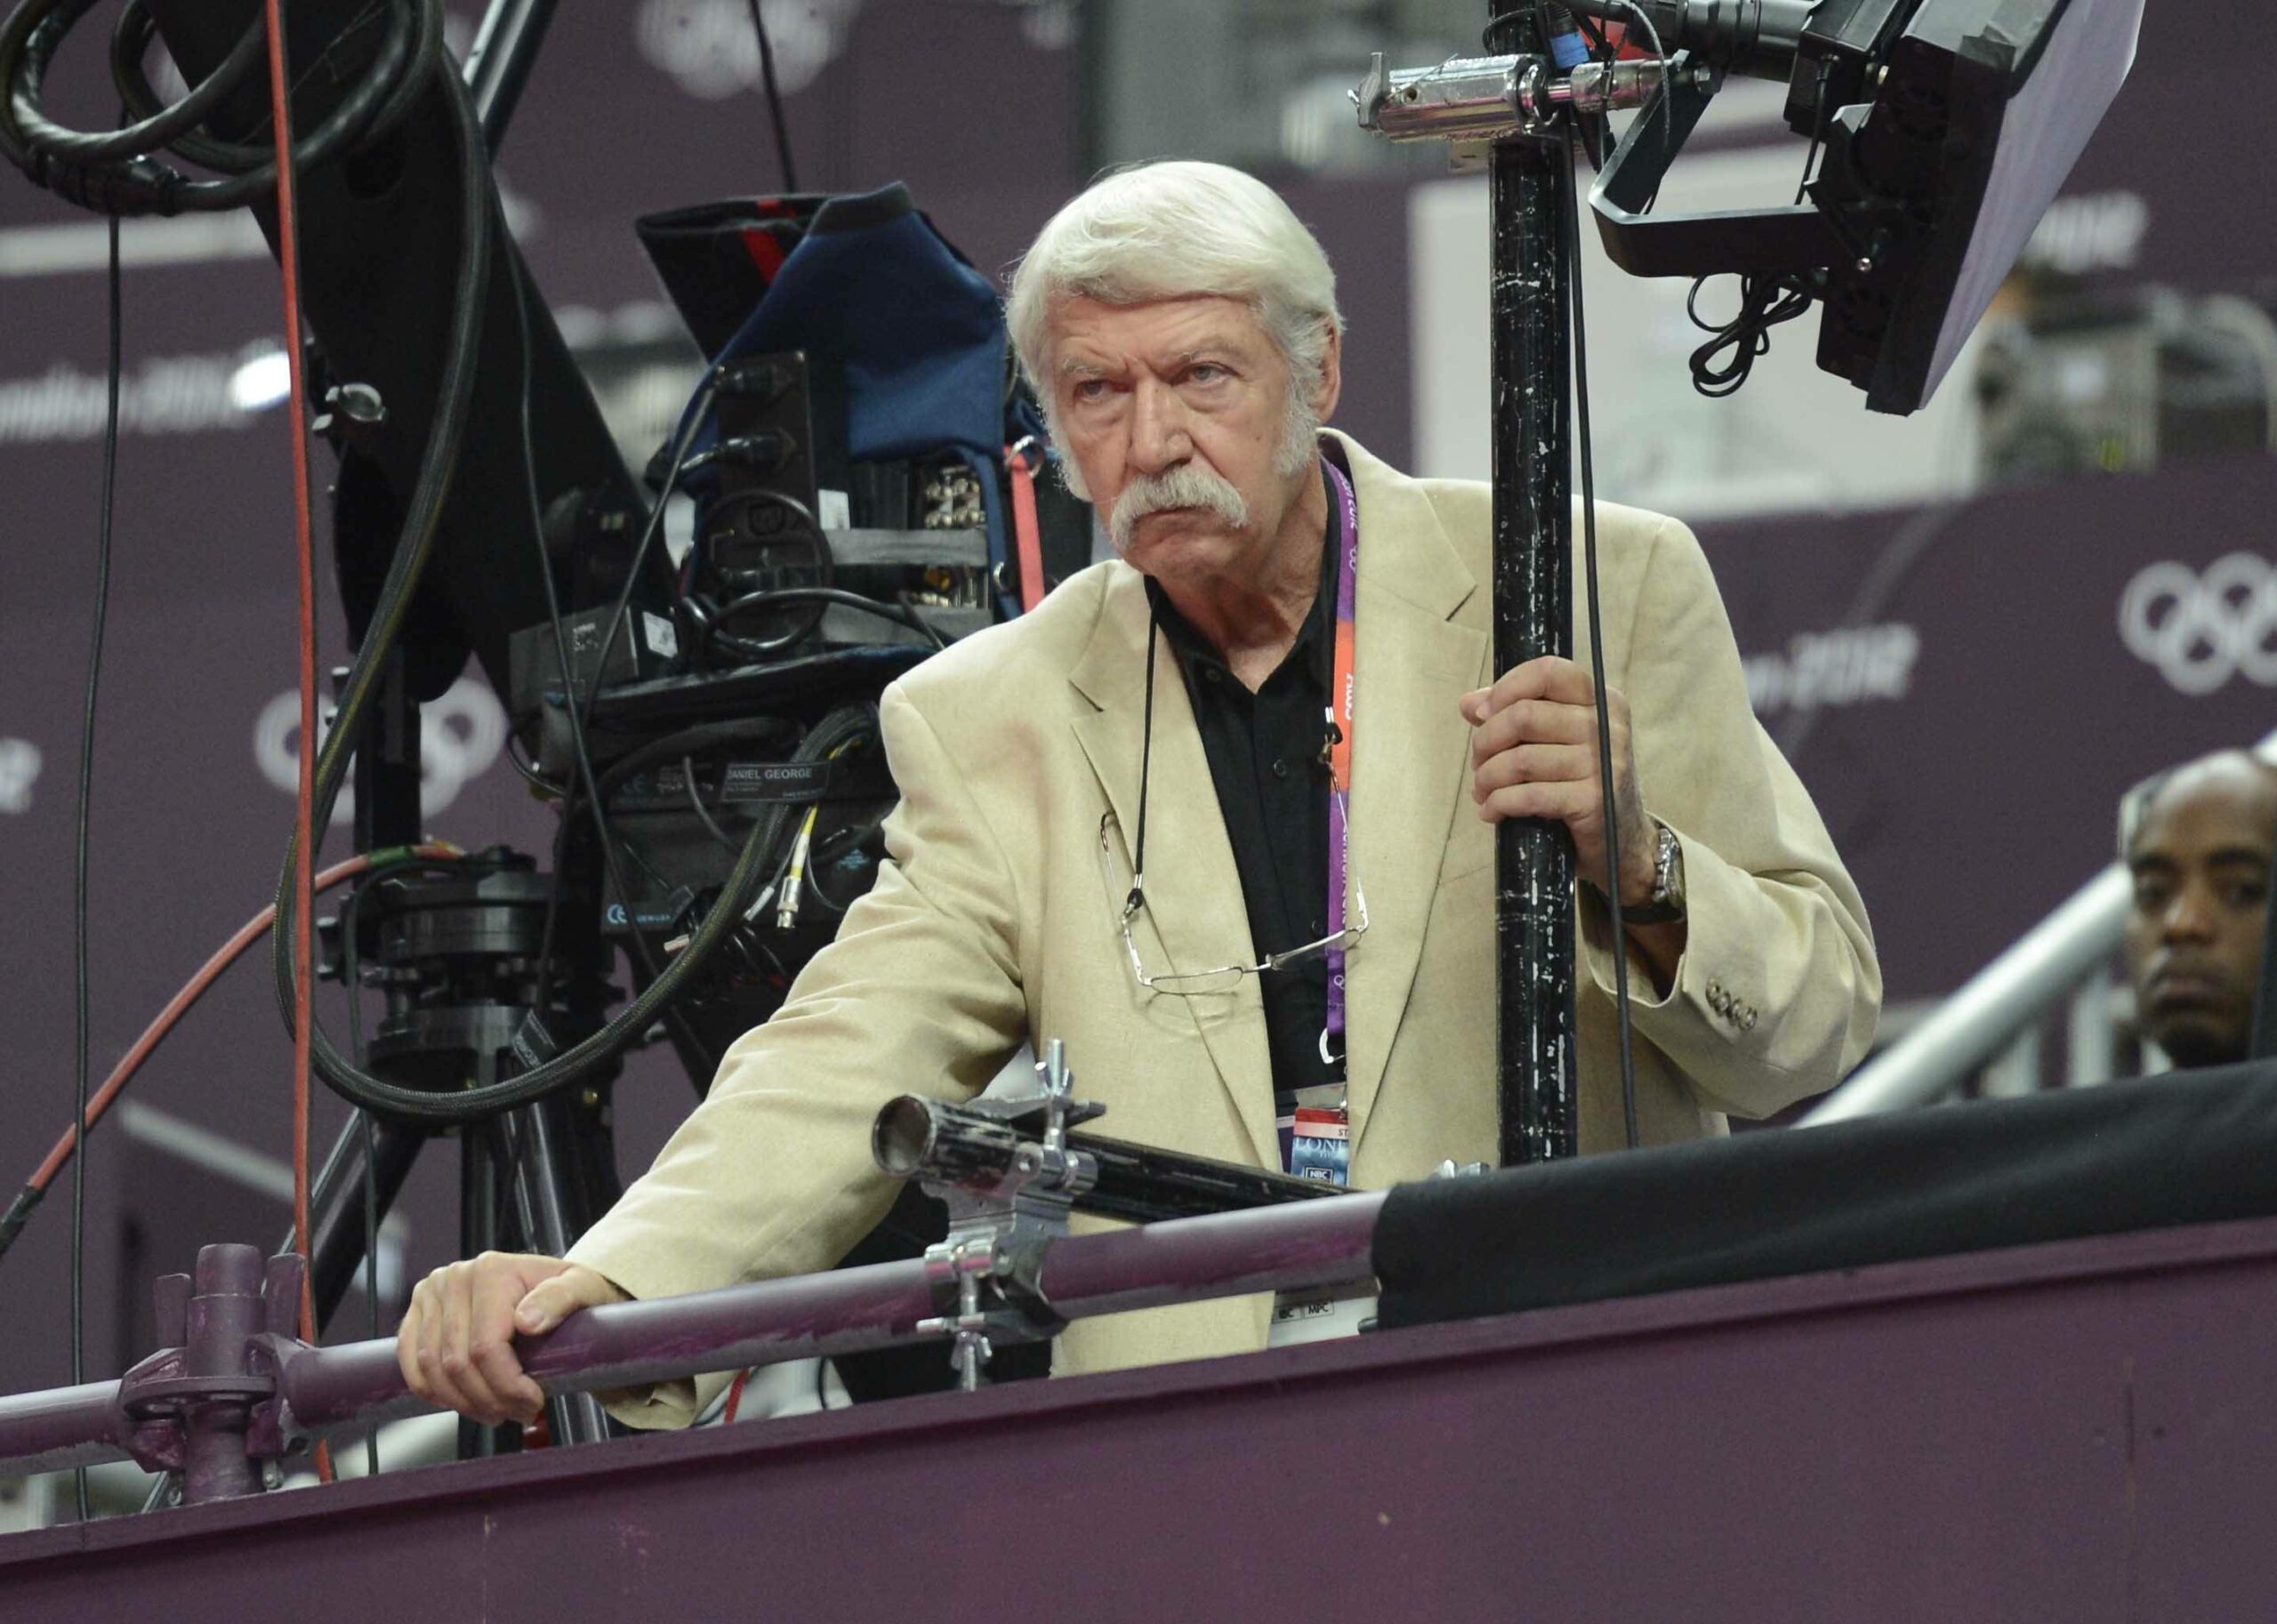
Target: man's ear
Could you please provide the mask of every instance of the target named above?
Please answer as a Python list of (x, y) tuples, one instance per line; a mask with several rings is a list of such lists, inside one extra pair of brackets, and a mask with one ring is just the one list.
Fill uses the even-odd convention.
[(1324, 320), (1324, 325), (1326, 328), (1319, 384), (1313, 405), (1318, 420), (1324, 424), (1332, 419), (1340, 398), (1341, 385), (1340, 363), (1341, 336), (1332, 320)]

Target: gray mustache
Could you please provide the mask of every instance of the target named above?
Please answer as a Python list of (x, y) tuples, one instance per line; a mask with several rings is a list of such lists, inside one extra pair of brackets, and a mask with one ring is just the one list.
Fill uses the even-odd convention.
[(1118, 551), (1128, 552), (1138, 520), (1152, 513), (1176, 509), (1195, 509), (1210, 512), (1232, 528), (1244, 528), (1250, 522), (1250, 510), (1238, 490), (1219, 477), (1187, 463), (1162, 473), (1136, 478), (1118, 496), (1109, 519), (1109, 532)]

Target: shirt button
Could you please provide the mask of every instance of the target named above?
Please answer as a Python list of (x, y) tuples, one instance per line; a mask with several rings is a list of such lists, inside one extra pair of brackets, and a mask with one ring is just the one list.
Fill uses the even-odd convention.
[(1214, 685), (1219, 681), (1219, 671), (1214, 666), (1204, 666), (1203, 674), (1206, 682)]
[(1276, 778), (1284, 779), (1288, 776), (1289, 769), (1286, 759), (1275, 759), (1271, 765), (1271, 770)]

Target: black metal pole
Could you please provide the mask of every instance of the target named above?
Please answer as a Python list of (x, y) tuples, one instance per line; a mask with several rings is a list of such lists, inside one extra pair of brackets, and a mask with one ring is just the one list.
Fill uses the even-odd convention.
[[(366, 1262), (364, 1208), (365, 1149), (359, 1122), (351, 1115), (314, 1180), (310, 1205), (311, 1244), (303, 1248), (289, 1228), (279, 1251), (297, 1251), (309, 1258), (316, 1323), (321, 1331)], [(424, 1131), (382, 1121), (373, 1126), (373, 1182), (377, 1216), (384, 1220), (428, 1138)]]
[[(517, 1229), (524, 1249), (560, 1257), (595, 1216), (583, 1211), (574, 1187), (573, 1155), (564, 1104), (558, 1095), (508, 1113), (501, 1121)], [(608, 1437), (608, 1422), (599, 1401), (588, 1394), (559, 1395), (547, 1400), (550, 1429), (555, 1444), (598, 1442)]]
[[(460, 1258), (472, 1258), (496, 1247), (500, 1238), (500, 1189), (497, 1118), (463, 1123), (460, 1128), (461, 1178)], [(457, 1458), (463, 1459), (494, 1455), (519, 1448), (519, 1431), (510, 1424), (493, 1427), (462, 1416), (458, 1423)], [(478, 1075), (480, 1081), (490, 1082), (492, 1068), (484, 1065)]]
[[(360, 853), (418, 842), (423, 832), (421, 797), (422, 725), (420, 703), (409, 689), (404, 655), (391, 649), (382, 664), (377, 698), (369, 711), (353, 760), (354, 847)], [(332, 671), (336, 691), (346, 680), (345, 667)], [(334, 518), (351, 498), (342, 494), (336, 502)]]
[[(1523, 135), (1494, 143), (1490, 165), (1493, 527), (1493, 663), (1497, 676), (1536, 656), (1573, 654), (1567, 265), (1561, 236), (1565, 189), (1573, 182), (1562, 140)], [(1562, 824), (1509, 819), (1497, 826), (1496, 880), (1499, 1160), (1505, 1166), (1573, 1156), (1578, 1149), (1574, 1055), (1573, 849)], [(1487, 44), (1492, 52), (1544, 53), (1549, 45), (1531, 13), (1504, 23)]]

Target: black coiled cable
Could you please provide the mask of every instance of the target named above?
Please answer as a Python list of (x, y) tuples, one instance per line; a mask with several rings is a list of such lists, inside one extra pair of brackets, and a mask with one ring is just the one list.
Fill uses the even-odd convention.
[[(112, 132), (76, 132), (47, 117), (42, 98), (45, 76), (58, 47), (96, 0), (23, 0), (0, 26), (0, 153), (36, 184), (97, 212), (120, 215), (172, 215), (191, 211), (224, 211), (263, 201), (275, 194), (277, 172), (271, 146), (229, 143), (197, 133), (197, 127), (253, 76), (266, 70), (266, 28), (258, 17), (219, 68), (173, 106), (162, 106), (141, 67), (155, 30), (145, 0), (128, 0), (113, 31), (110, 53), (114, 81), (133, 122)], [(305, 173), (356, 149), (400, 121), (437, 69), (456, 77), (442, 44), (441, 0), (379, 0), (333, 43), (326, 54), (356, 47), (366, 28), (382, 30), (374, 55), (332, 113), (292, 148), (295, 173)], [(159, 153), (172, 152), (220, 176), (197, 178), (160, 160)]]
[(1687, 299), (1687, 314), (1694, 326), (1714, 336), (1693, 352), (1688, 364), (1697, 392), (1711, 399), (1732, 396), (1746, 383), (1756, 361), (1770, 350), (1770, 329), (1806, 313), (1814, 299), (1810, 285), (1797, 276), (1742, 276), (1740, 310), (1730, 321), (1718, 325), (1700, 316), (1698, 300), (1709, 278), (1696, 280)]
[[(360, 1071), (337, 1054), (320, 1030), (311, 1033), (316, 1065), (334, 1090), (366, 1109), (395, 1120), (445, 1125), (487, 1115), (533, 1101), (590, 1073), (643, 1037), (680, 990), (744, 924), (744, 915), (772, 872), (772, 860), (797, 808), (788, 802), (766, 807), (753, 824), (718, 897), (683, 947), (640, 995), (600, 1030), (547, 1062), (498, 1083), (447, 1094), (406, 1088)], [(801, 764), (822, 762), (846, 746), (865, 741), (874, 748), (877, 723), (874, 706), (857, 703), (830, 713), (810, 730), (789, 759)], [(599, 792), (607, 793), (610, 774), (600, 776)]]

